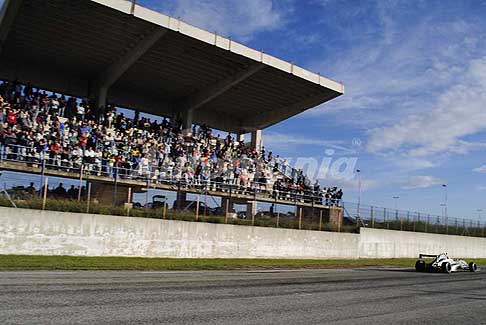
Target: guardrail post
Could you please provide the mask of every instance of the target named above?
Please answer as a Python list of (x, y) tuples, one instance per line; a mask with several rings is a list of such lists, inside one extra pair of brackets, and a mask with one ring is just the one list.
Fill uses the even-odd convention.
[(374, 208), (372, 205), (370, 208), (371, 225), (372, 228), (375, 228), (375, 223), (374, 212)]
[[(114, 175), (114, 187), (113, 200), (112, 205), (115, 206), (116, 204), (116, 198), (118, 194), (118, 185), (119, 167), (116, 165), (118, 164), (115, 164), (114, 169), (115, 174)], [(131, 175), (131, 172), (130, 173)], [(126, 178), (126, 175), (125, 176)]]
[[(42, 161), (41, 168), (41, 187), (44, 182), (45, 174), (45, 157), (43, 154), (41, 157)], [(39, 194), (40, 196), (40, 193)]]
[(300, 207), (299, 209), (298, 207), (299, 217), (298, 221), (299, 227), (299, 231), (302, 227), (302, 207)]
[(386, 223), (387, 230), (388, 228), (389, 230), (389, 222), (387, 216), (387, 210), (388, 209), (384, 208), (384, 223)]
[(148, 207), (149, 199), (149, 193), (150, 183), (148, 178), (147, 181), (147, 188), (145, 198), (145, 209), (146, 209), (150, 208)]
[[(224, 223), (227, 224), (228, 218), (229, 209), (230, 203), (230, 199), (226, 198), (226, 204), (224, 214), (225, 212), (224, 219)], [(224, 199), (223, 197), (222, 199)], [(231, 192), (231, 189), (230, 190)]]
[[(199, 194), (197, 197), (195, 211), (195, 221), (198, 221), (199, 215), (199, 207), (200, 199)], [(165, 204), (164, 203), (164, 208), (165, 208)], [(165, 209), (164, 210), (164, 215), (165, 213)]]
[(416, 232), (417, 218), (415, 217), (414, 216), (412, 222), (413, 220), (413, 231)]
[(42, 210), (45, 210), (46, 204), (47, 195), (48, 187), (48, 177), (45, 177), (44, 182), (43, 198), (42, 205)]
[(83, 165), (81, 165), (80, 170), (80, 175), (78, 189), (78, 202), (80, 202), (81, 198), (82, 191), (82, 187), (83, 171)]
[[(418, 225), (420, 222), (420, 214), (421, 213), (417, 212), (418, 221)], [(425, 227), (426, 229), (426, 226)]]
[(320, 209), (319, 224), (319, 231), (322, 231), (322, 225), (323, 211), (324, 210)]
[(176, 200), (176, 204), (177, 210), (181, 210), (182, 206), (182, 203), (180, 197), (181, 188), (181, 184), (180, 179), (177, 184), (177, 189)]
[(130, 214), (131, 202), (131, 196), (132, 188), (130, 187), (128, 188), (127, 203), (127, 216), (131, 215)]
[(166, 217), (167, 207), (167, 196), (164, 200), (163, 207), (163, 219), (167, 218)]
[(87, 187), (87, 202), (86, 213), (89, 213), (90, 207), (91, 190), (91, 184), (92, 186), (91, 182), (88, 182)]

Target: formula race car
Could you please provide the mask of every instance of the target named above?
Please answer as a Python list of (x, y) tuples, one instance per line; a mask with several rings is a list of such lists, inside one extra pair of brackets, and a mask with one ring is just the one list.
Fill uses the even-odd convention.
[[(476, 263), (472, 262), (467, 263), (467, 262), (463, 260), (459, 260), (448, 258), (447, 253), (443, 253), (438, 255), (420, 254), (418, 260), (416, 261), (415, 268), (417, 272), (437, 272), (448, 273), (460, 271), (467, 271), (474, 272), (478, 271), (478, 267)], [(432, 263), (426, 263), (425, 258), (433, 258)]]

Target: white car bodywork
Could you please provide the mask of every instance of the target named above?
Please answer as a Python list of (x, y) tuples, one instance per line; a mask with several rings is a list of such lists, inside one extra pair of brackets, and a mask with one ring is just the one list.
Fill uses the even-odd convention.
[[(478, 269), (476, 263), (472, 262), (468, 263), (463, 260), (449, 258), (447, 253), (437, 254), (439, 255), (420, 254), (415, 266), (417, 272), (439, 272), (448, 273), (460, 271), (465, 271), (476, 272)], [(433, 261), (430, 263), (426, 263), (423, 258), (425, 257), (434, 257)]]

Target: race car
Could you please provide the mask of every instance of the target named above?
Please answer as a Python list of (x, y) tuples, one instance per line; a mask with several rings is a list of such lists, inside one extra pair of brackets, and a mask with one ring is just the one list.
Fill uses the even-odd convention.
[[(448, 273), (460, 271), (467, 271), (474, 272), (478, 271), (478, 267), (476, 263), (472, 262), (467, 263), (467, 262), (463, 260), (453, 259), (448, 257), (447, 253), (443, 253), (438, 255), (422, 254), (419, 255), (419, 259), (416, 261), (415, 268), (417, 272), (437, 272)], [(424, 258), (433, 258), (433, 262), (427, 264)]]

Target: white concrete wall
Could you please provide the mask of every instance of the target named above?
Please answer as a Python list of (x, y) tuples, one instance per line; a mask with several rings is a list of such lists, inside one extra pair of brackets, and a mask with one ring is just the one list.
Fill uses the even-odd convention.
[(107, 256), (187, 257), (242, 258), (262, 257), (267, 258), (330, 258), (335, 257), (352, 258), (357, 256), (359, 235), (269, 228), (150, 219), (109, 216), (6, 208), (0, 208), (0, 254), (72, 255)]
[(480, 238), (461, 236), (445, 235), (424, 233), (400, 231), (384, 230), (365, 228), (361, 228), (360, 234), (359, 258), (394, 258), (417, 257), (420, 253), (431, 254), (448, 253), (451, 257), (474, 258), (486, 257), (486, 238)]
[(353, 234), (282, 229), (151, 219), (122, 217), (6, 208), (0, 207), (0, 254), (70, 255), (103, 256), (185, 257), (241, 258), (381, 258), (417, 257), (419, 253), (428, 253), (432, 254), (446, 252), (455, 257), (486, 257), (486, 239), (478, 238), (371, 229), (361, 229), (361, 234)]

